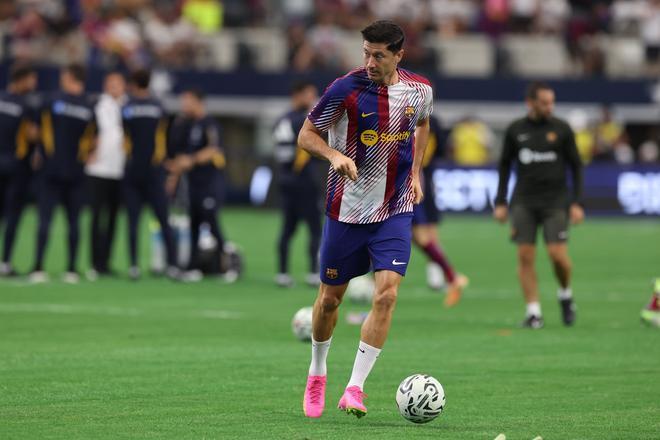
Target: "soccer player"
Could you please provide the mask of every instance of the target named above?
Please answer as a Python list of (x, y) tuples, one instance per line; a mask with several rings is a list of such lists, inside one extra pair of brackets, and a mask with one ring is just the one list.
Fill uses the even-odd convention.
[(57, 204), (61, 203), (66, 211), (68, 222), (68, 267), (63, 277), (64, 282), (76, 284), (79, 280), (76, 265), (79, 237), (79, 217), (84, 197), (84, 164), (94, 146), (95, 138), (95, 117), (91, 101), (85, 92), (86, 71), (82, 66), (76, 64), (65, 67), (60, 74), (60, 91), (45, 102), (41, 113), (41, 132), (44, 160), (41, 183), (38, 196), (39, 223), (38, 227), (36, 260), (29, 280), (36, 283), (48, 281), (48, 276), (43, 269), (43, 262), (49, 235), (49, 229), (53, 211)]
[(98, 128), (98, 144), (87, 165), (85, 170), (90, 182), (92, 218), (91, 231), (91, 252), (92, 266), (88, 274), (89, 279), (96, 279), (99, 274), (106, 275), (110, 273), (109, 263), (114, 236), (117, 213), (121, 198), (121, 180), (123, 176), (125, 160), (125, 155), (123, 147), (123, 134), (121, 108), (125, 101), (125, 81), (123, 75), (118, 72), (111, 72), (104, 79), (104, 91), (95, 107), (95, 111)]
[(10, 276), (16, 274), (11, 264), (11, 253), (20, 216), (25, 200), (25, 196), (31, 175), (30, 156), (30, 143), (36, 140), (37, 134), (37, 128), (35, 123), (36, 115), (26, 100), (26, 96), (36, 88), (37, 78), (36, 73), (29, 65), (17, 64), (10, 69), (7, 91), (0, 94), (0, 155), (0, 225), (4, 220), (5, 226), (4, 243), (2, 259), (0, 263), (0, 276)]
[[(328, 160), (330, 164), (327, 187), (326, 216), (320, 253), (321, 283), (313, 314), (312, 358), (303, 401), (305, 416), (320, 417), (325, 405), (326, 359), (341, 302), (350, 279), (368, 272), (371, 265), (375, 273), (375, 289), (372, 308), (361, 329), (361, 336), (350, 380), (339, 402), (339, 409), (360, 417), (366, 415), (363, 390), (365, 381), (380, 353), (388, 333), (400, 283), (405, 274), (411, 251), (412, 219), (413, 204), (419, 203), (423, 196), (420, 180), (421, 164), (429, 134), (429, 118), (432, 111), (432, 89), (427, 79), (397, 66), (403, 56), (404, 33), (397, 24), (387, 20), (374, 22), (362, 30), (364, 67), (352, 71), (331, 83), (304, 123), (298, 139), (299, 145), (311, 154)], [(328, 143), (322, 139), (322, 134), (329, 131)]]
[(192, 89), (183, 92), (180, 98), (181, 108), (184, 117), (192, 122), (184, 151), (166, 165), (168, 170), (178, 176), (187, 171), (189, 199), (188, 209), (190, 220), (190, 239), (191, 251), (188, 269), (187, 277), (194, 279), (201, 277), (199, 257), (199, 237), (202, 224), (208, 225), (209, 229), (217, 244), (217, 260), (219, 261), (224, 245), (224, 238), (218, 220), (218, 214), (224, 193), (224, 169), (226, 162), (225, 156), (221, 146), (221, 128), (214, 118), (208, 115), (202, 91)]
[(309, 230), (309, 242), (308, 246), (309, 270), (306, 280), (307, 284), (317, 287), (319, 282), (318, 255), (321, 232), (320, 190), (316, 173), (315, 161), (304, 149), (296, 145), (297, 137), (310, 110), (319, 98), (317, 88), (310, 82), (298, 82), (292, 87), (291, 100), (292, 109), (278, 120), (273, 133), (276, 143), (275, 158), (279, 165), (279, 185), (283, 218), (283, 222), (278, 244), (278, 255), (279, 271), (275, 278), (276, 284), (282, 287), (291, 287), (294, 283), (288, 269), (288, 261), (290, 242), (300, 220), (305, 222)]
[[(506, 222), (510, 210), (512, 231), (511, 236), (518, 246), (518, 275), (527, 306), (523, 327), (537, 329), (543, 327), (544, 322), (542, 317), (535, 266), (536, 237), (538, 228), (542, 225), (545, 244), (559, 284), (558, 296), (564, 324), (570, 326), (575, 322), (575, 309), (570, 285), (572, 268), (567, 246), (569, 223), (578, 224), (584, 220), (584, 211), (580, 204), (582, 188), (582, 166), (578, 153), (573, 132), (566, 122), (553, 116), (555, 97), (553, 89), (545, 83), (534, 83), (529, 85), (526, 96), (528, 115), (513, 122), (506, 130), (502, 155), (499, 164), (499, 184), (495, 201), (494, 216), (498, 222)], [(514, 162), (516, 167), (517, 181), (509, 208), (507, 204), (507, 191), (510, 172)], [(567, 173), (570, 169), (572, 177), (572, 193), (568, 190)]]
[(654, 279), (653, 292), (651, 299), (649, 303), (641, 312), (641, 320), (645, 323), (656, 327), (660, 327), (660, 278)]
[(130, 97), (122, 111), (126, 160), (123, 183), (123, 191), (128, 214), (129, 226), (129, 247), (130, 259), (129, 278), (136, 280), (141, 274), (138, 265), (137, 247), (138, 243), (138, 226), (143, 203), (149, 203), (160, 225), (167, 253), (167, 263), (166, 274), (169, 278), (178, 279), (179, 275), (174, 237), (168, 221), (168, 202), (165, 190), (165, 170), (162, 164), (166, 157), (167, 118), (160, 102), (151, 95), (149, 90), (150, 72), (146, 70), (136, 70), (130, 76)]
[(466, 276), (455, 271), (439, 244), (438, 233), (439, 213), (435, 204), (434, 190), (432, 178), (432, 162), (435, 157), (439, 157), (442, 153), (443, 139), (441, 127), (435, 118), (430, 118), (430, 128), (429, 139), (422, 162), (422, 181), (424, 197), (422, 203), (415, 205), (413, 209), (412, 230), (414, 243), (426, 254), (429, 259), (427, 270), (427, 278), (432, 288), (440, 289), (439, 283), (435, 279), (440, 278), (434, 274), (440, 267), (448, 285), (445, 300), (445, 307), (451, 307), (457, 304), (460, 300), (463, 290), (469, 282)]

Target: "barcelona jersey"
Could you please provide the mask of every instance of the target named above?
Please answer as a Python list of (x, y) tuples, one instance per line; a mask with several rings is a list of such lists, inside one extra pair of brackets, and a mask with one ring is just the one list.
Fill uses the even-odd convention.
[(308, 118), (319, 130), (328, 132), (328, 145), (355, 161), (358, 172), (357, 181), (351, 181), (341, 176), (330, 167), (327, 184), (326, 213), (330, 218), (341, 222), (361, 224), (380, 222), (398, 214), (412, 212), (414, 199), (412, 184), (412, 167), (414, 152), (414, 132), (418, 121), (429, 118), (432, 112), (433, 95), (431, 85), (426, 78), (403, 69), (398, 69), (399, 81), (395, 84), (387, 86), (375, 83), (369, 79), (364, 68), (359, 68), (336, 80), (329, 86)]

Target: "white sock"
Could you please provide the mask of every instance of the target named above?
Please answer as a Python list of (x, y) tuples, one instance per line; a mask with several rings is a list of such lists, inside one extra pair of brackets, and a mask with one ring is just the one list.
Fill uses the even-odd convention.
[(572, 289), (569, 287), (565, 288), (559, 288), (558, 291), (558, 299), (560, 300), (571, 299), (572, 297)]
[(362, 390), (366, 379), (374, 365), (381, 351), (382, 350), (369, 345), (362, 341), (360, 341), (353, 368), (351, 377), (347, 386), (347, 388), (353, 386), (357, 386)]
[(527, 303), (526, 310), (526, 315), (527, 317), (532, 316), (540, 317), (542, 316), (540, 303), (538, 302), (530, 302), (532, 303)]
[(315, 341), (312, 337), (312, 358), (311, 363), (309, 369), (309, 376), (323, 376), (327, 375), (327, 370), (326, 361), (332, 338), (322, 342)]

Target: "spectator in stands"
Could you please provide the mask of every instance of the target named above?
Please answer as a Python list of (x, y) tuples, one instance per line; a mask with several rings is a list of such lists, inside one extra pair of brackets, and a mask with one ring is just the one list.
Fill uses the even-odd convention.
[(147, 43), (156, 61), (160, 64), (173, 67), (179, 67), (189, 66), (194, 62), (196, 51), (198, 47), (197, 30), (189, 21), (178, 15), (175, 6), (171, 4), (157, 4), (152, 12), (144, 23), (144, 32)]
[(510, 30), (515, 33), (530, 33), (539, 7), (539, 0), (509, 0), (511, 11), (510, 26)]
[(660, 68), (660, 0), (650, 0), (646, 2), (640, 26), (640, 35), (645, 47), (646, 55), (646, 59), (649, 64), (650, 72), (657, 72)]
[(573, 109), (568, 115), (567, 120), (574, 132), (577, 149), (583, 164), (587, 164), (591, 162), (594, 154), (595, 142), (595, 137), (593, 129), (589, 126), (589, 119), (587, 113), (581, 109)]
[(494, 137), (490, 128), (484, 123), (472, 116), (467, 116), (455, 125), (451, 132), (449, 141), (452, 152), (453, 159), (456, 164), (463, 166), (481, 166), (489, 163), (492, 159), (492, 148)]
[(602, 106), (601, 118), (595, 128), (595, 146), (593, 156), (593, 161), (616, 161), (625, 160), (624, 149), (630, 149), (627, 139), (627, 134), (623, 125), (618, 121), (614, 119), (608, 106)]
[(343, 49), (344, 32), (336, 23), (336, 17), (331, 14), (322, 14), (317, 17), (317, 22), (308, 32), (307, 37), (314, 56), (312, 63), (315, 68), (339, 71), (349, 67)]
[(535, 20), (534, 27), (535, 31), (539, 33), (546, 34), (562, 35), (565, 31), (566, 23), (571, 11), (567, 0), (545, 0), (540, 2), (539, 3), (539, 10)]
[(640, 145), (638, 152), (638, 158), (639, 162), (644, 163), (657, 163), (660, 157), (660, 148), (657, 141), (657, 128), (652, 129), (652, 136), (647, 140)]
[(193, 24), (202, 34), (212, 34), (220, 31), (223, 24), (224, 10), (222, 2), (215, 0), (186, 0), (182, 9), (182, 13), (183, 17)]
[(429, 0), (430, 18), (433, 26), (437, 29), (438, 33), (443, 36), (451, 36), (463, 33), (469, 29), (476, 20), (478, 13), (478, 5), (472, 1), (450, 0)]
[(106, 56), (105, 64), (113, 66), (121, 66), (131, 68), (144, 65), (146, 61), (144, 45), (140, 23), (120, 8), (110, 8), (106, 14), (104, 25), (98, 27), (95, 39), (100, 48)]

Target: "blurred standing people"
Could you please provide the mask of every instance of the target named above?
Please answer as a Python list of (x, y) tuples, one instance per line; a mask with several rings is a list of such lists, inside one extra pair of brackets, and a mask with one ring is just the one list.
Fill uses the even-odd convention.
[(36, 72), (29, 65), (17, 64), (11, 67), (9, 74), (9, 81), (6, 92), (0, 93), (0, 161), (0, 223), (5, 220), (5, 229), (2, 262), (0, 262), (0, 276), (8, 276), (16, 274), (11, 264), (11, 255), (17, 227), (21, 212), (25, 202), (28, 185), (32, 174), (30, 162), (31, 157), (30, 144), (36, 140), (38, 130), (35, 123), (37, 115), (26, 100), (26, 96), (36, 88), (37, 80)]
[(116, 218), (121, 199), (121, 180), (123, 176), (125, 163), (125, 153), (123, 149), (123, 134), (121, 108), (126, 100), (126, 90), (125, 80), (122, 74), (118, 72), (112, 72), (105, 76), (104, 85), (104, 91), (95, 107), (95, 111), (98, 128), (98, 140), (97, 147), (87, 164), (85, 170), (89, 178), (92, 198), (91, 203), (92, 214), (91, 227), (91, 268), (87, 275), (89, 279), (94, 279), (99, 275), (106, 275), (112, 273), (109, 264), (115, 230)]
[(601, 161), (625, 163), (631, 163), (634, 159), (634, 154), (628, 143), (628, 137), (624, 126), (617, 120), (613, 116), (608, 106), (602, 106), (601, 118), (595, 128), (595, 141), (593, 159), (595, 161)]
[(438, 224), (441, 218), (435, 203), (435, 194), (432, 175), (433, 169), (433, 159), (442, 156), (446, 137), (442, 133), (440, 125), (435, 118), (431, 117), (429, 138), (422, 163), (422, 181), (424, 197), (421, 203), (413, 206), (412, 233), (414, 242), (426, 255), (429, 260), (427, 264), (427, 282), (432, 289), (440, 289), (442, 285), (441, 278), (438, 272), (439, 267), (448, 285), (445, 301), (445, 307), (452, 307), (459, 302), (464, 288), (468, 285), (469, 281), (465, 275), (456, 273), (440, 245), (438, 234)]
[(30, 281), (37, 283), (48, 281), (48, 276), (43, 267), (45, 252), (48, 241), (50, 224), (53, 212), (57, 204), (62, 203), (66, 211), (68, 222), (68, 262), (63, 281), (69, 283), (76, 283), (80, 280), (76, 268), (79, 237), (79, 219), (84, 197), (84, 164), (93, 148), (95, 140), (95, 122), (94, 109), (88, 96), (85, 92), (86, 70), (80, 65), (73, 64), (62, 69), (60, 75), (60, 90), (45, 102), (41, 115), (41, 133), (44, 155), (44, 163), (38, 197), (39, 220), (35, 263), (33, 271), (30, 275)]
[(290, 242), (300, 221), (305, 221), (309, 230), (308, 257), (309, 268), (306, 283), (313, 286), (318, 286), (319, 282), (318, 254), (321, 232), (320, 189), (313, 158), (307, 152), (297, 145), (298, 134), (309, 112), (318, 99), (318, 90), (312, 83), (303, 81), (294, 84), (291, 91), (291, 110), (281, 117), (275, 125), (273, 135), (276, 142), (275, 157), (279, 167), (279, 186), (283, 221), (278, 243), (278, 272), (275, 279), (276, 284), (281, 287), (290, 287), (295, 283), (289, 272), (289, 254)]
[[(180, 99), (183, 116), (191, 122), (185, 148), (173, 161), (168, 162), (167, 167), (177, 178), (183, 173), (187, 173), (188, 181), (188, 207), (190, 222), (190, 241), (191, 251), (186, 276), (189, 281), (201, 278), (200, 246), (199, 241), (202, 225), (207, 225), (216, 243), (216, 261), (220, 261), (225, 242), (218, 219), (219, 210), (224, 196), (224, 169), (226, 161), (221, 145), (221, 128), (214, 118), (208, 115), (203, 95), (200, 91), (191, 89), (182, 93)], [(237, 275), (225, 273), (225, 281), (234, 281)]]
[(169, 215), (167, 196), (165, 190), (165, 170), (163, 166), (167, 151), (167, 119), (161, 103), (151, 95), (149, 88), (151, 73), (145, 69), (132, 72), (130, 79), (130, 97), (122, 110), (122, 117), (124, 132), (124, 144), (126, 152), (126, 163), (123, 182), (123, 188), (129, 223), (129, 247), (130, 259), (129, 278), (136, 280), (141, 274), (138, 264), (138, 228), (142, 206), (145, 202), (149, 203), (160, 225), (167, 253), (167, 263), (166, 274), (169, 278), (178, 279), (179, 274), (174, 236), (168, 221)]
[(490, 162), (491, 156), (492, 145), (494, 138), (493, 133), (487, 125), (472, 116), (467, 116), (455, 125), (450, 135), (450, 144), (452, 151), (452, 156), (455, 163), (461, 166), (481, 166)]
[[(522, 324), (526, 328), (538, 329), (544, 326), (539, 299), (538, 283), (535, 267), (536, 240), (538, 228), (542, 225), (545, 243), (559, 285), (558, 296), (564, 325), (569, 326), (575, 322), (575, 310), (571, 287), (572, 266), (567, 247), (569, 223), (578, 224), (584, 219), (584, 211), (580, 204), (582, 189), (582, 164), (579, 157), (573, 132), (567, 122), (553, 116), (555, 97), (553, 89), (544, 83), (531, 83), (527, 91), (528, 115), (511, 123), (506, 131), (503, 150), (499, 165), (499, 181), (494, 213), (495, 220), (504, 223), (509, 213), (506, 195), (512, 164), (516, 165), (517, 180), (511, 202), (511, 237), (518, 245), (518, 273), (526, 304), (526, 317)], [(573, 183), (572, 194), (568, 190), (567, 171), (571, 172)]]

